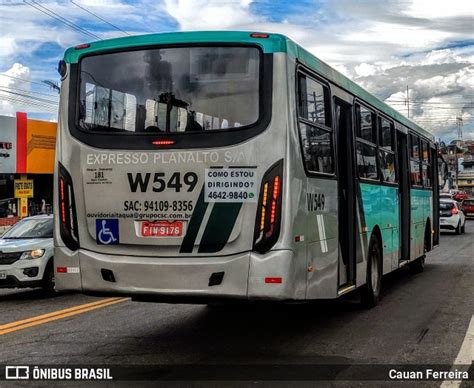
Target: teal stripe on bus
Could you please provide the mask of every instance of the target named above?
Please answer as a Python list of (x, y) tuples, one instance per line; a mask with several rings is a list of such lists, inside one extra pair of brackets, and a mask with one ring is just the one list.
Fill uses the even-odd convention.
[(180, 253), (192, 253), (196, 238), (205, 214), (208, 204), (208, 203), (204, 201), (204, 185), (201, 190), (200, 194), (193, 213), (189, 222), (187, 230), (180, 248)]
[(382, 185), (375, 183), (374, 184), (362, 182), (360, 187), (368, 235), (372, 235), (371, 234), (377, 225), (382, 235), (384, 249), (384, 253), (390, 253), (400, 248), (400, 241), (399, 237), (400, 223), (398, 196), (398, 187), (394, 186)]
[(367, 250), (368, 241), (367, 233), (363, 231), (366, 229), (366, 221), (363, 202), (362, 197), (361, 188), (359, 183), (356, 184), (357, 189), (357, 193), (356, 197), (357, 201), (357, 206), (356, 211), (358, 211), (358, 215), (360, 220), (360, 226), (357, 217), (356, 220), (356, 239), (359, 238), (360, 240), (356, 242), (356, 262), (359, 263), (364, 261), (365, 256), (365, 252), (363, 252), (362, 247), (366, 247)]
[(114, 50), (118, 50), (133, 49), (143, 47), (150, 47), (162, 45), (181, 45), (232, 44), (248, 44), (258, 46), (261, 48), (264, 54), (280, 52), (286, 52), (286, 45), (288, 38), (280, 34), (270, 33), (268, 38), (255, 38), (251, 36), (251, 32), (243, 31), (197, 31), (193, 32), (178, 32), (138, 35), (108, 39), (89, 43), (89, 46), (78, 49), (74, 47), (68, 48), (65, 53), (64, 58), (65, 62), (70, 63), (78, 63), (82, 55)]
[(202, 237), (198, 251), (200, 253), (213, 253), (218, 252), (224, 248), (230, 236), (243, 203), (215, 203)]

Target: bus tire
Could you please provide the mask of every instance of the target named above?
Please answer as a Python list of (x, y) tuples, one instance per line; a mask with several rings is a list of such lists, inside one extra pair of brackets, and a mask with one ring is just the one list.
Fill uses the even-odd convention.
[(48, 293), (54, 293), (55, 291), (54, 287), (55, 285), (55, 280), (54, 267), (52, 263), (52, 257), (49, 262), (45, 269), (45, 272), (43, 276), (42, 286), (43, 290), (47, 292)]
[(427, 228), (425, 232), (424, 247), (423, 256), (418, 258), (410, 263), (409, 266), (410, 270), (414, 273), (419, 273), (423, 272), (425, 267), (425, 262), (426, 254), (429, 250), (430, 244), (429, 238), (430, 239), (429, 229)]
[(382, 255), (379, 242), (377, 237), (373, 235), (371, 238), (368, 251), (366, 284), (362, 287), (361, 294), (361, 305), (365, 308), (371, 308), (377, 305), (380, 299), (380, 294), (382, 278)]
[(410, 263), (409, 265), (410, 269), (413, 273), (420, 273), (424, 271), (425, 263), (425, 257), (423, 256), (419, 258), (418, 258)]

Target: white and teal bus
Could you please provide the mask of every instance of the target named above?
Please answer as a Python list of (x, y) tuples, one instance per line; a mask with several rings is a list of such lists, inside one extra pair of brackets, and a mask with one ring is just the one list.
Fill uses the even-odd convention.
[(439, 243), (437, 149), (431, 135), (283, 35), (227, 31), (156, 34), (113, 39), (68, 48), (58, 68), (62, 78), (57, 154), (55, 202), (55, 274), (57, 290), (74, 290), (93, 295), (131, 296), (134, 300), (179, 303), (206, 303), (215, 301), (246, 300), (298, 301), (334, 298), (359, 288), (367, 306), (378, 303), (383, 276), (407, 264), (422, 271), (426, 253)]

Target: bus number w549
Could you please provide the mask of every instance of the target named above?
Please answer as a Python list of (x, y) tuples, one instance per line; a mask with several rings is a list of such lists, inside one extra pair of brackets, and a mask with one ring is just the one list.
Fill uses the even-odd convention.
[(179, 172), (174, 172), (169, 177), (163, 172), (158, 172), (154, 173), (131, 173), (127, 173), (128, 181), (131, 192), (146, 192), (150, 190), (154, 192), (162, 192), (167, 189), (175, 190), (176, 192), (180, 192), (182, 188), (188, 192), (193, 191), (197, 184), (198, 180), (197, 174), (193, 172), (189, 172), (182, 174)]

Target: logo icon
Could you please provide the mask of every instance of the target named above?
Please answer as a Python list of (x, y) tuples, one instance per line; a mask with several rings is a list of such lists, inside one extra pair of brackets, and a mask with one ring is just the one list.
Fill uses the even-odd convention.
[(16, 380), (21, 380), (19, 379), (25, 380), (29, 379), (29, 367), (27, 366), (6, 366), (5, 371), (5, 379)]
[(96, 219), (96, 240), (98, 244), (106, 245), (110, 245), (119, 244), (119, 228), (118, 219)]

